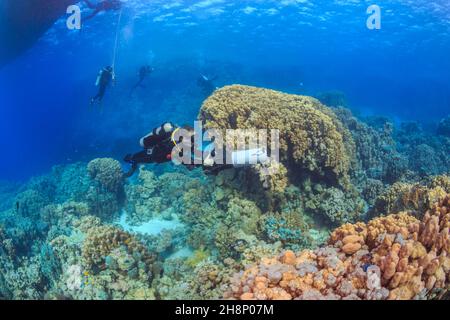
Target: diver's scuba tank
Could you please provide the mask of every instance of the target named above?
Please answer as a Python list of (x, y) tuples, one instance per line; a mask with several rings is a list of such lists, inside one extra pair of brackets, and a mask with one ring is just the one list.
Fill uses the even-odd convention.
[[(253, 149), (249, 149), (233, 151), (231, 154), (231, 163), (226, 164), (231, 165), (234, 167), (239, 167), (252, 165), (259, 164), (264, 164), (270, 161), (266, 148), (255, 148)], [(215, 165), (212, 157), (212, 153), (215, 148), (214, 143), (209, 143), (209, 144), (201, 146), (199, 150), (202, 151), (204, 157), (203, 164), (208, 167)]]
[(103, 72), (103, 70), (101, 70), (98, 74), (96, 81), (95, 86), (99, 86)]

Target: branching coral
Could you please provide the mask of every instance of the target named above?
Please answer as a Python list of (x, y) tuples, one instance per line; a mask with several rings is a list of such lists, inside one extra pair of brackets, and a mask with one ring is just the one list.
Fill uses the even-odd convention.
[(260, 262), (235, 275), (231, 283), (230, 289), (224, 296), (228, 298), (233, 297), (243, 299), (398, 299), (431, 298), (444, 294), (449, 288), (448, 275), (450, 271), (450, 260), (448, 253), (450, 246), (449, 230), (450, 212), (450, 195), (434, 205), (432, 209), (426, 212), (421, 222), (414, 217), (406, 213), (375, 219), (368, 223), (347, 224), (335, 230), (330, 238), (328, 246), (313, 251), (305, 250), (297, 254), (289, 250), (274, 258), (263, 258)]

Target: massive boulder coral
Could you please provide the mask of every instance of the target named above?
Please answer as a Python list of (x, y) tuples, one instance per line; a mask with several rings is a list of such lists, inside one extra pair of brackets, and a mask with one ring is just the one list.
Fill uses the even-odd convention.
[(93, 159), (88, 165), (87, 168), (88, 173), (93, 182), (86, 193), (86, 201), (88, 204), (92, 213), (106, 220), (110, 220), (115, 217), (122, 205), (124, 200), (124, 179), (120, 163), (116, 160), (109, 158)]
[(288, 168), (295, 166), (313, 174), (333, 179), (340, 180), (347, 177), (354, 155), (354, 144), (349, 132), (338, 119), (331, 109), (324, 106), (317, 100), (310, 97), (287, 94), (267, 89), (238, 85), (223, 87), (218, 90), (204, 102), (200, 112), (199, 118), (205, 122), (206, 128), (212, 128), (221, 130), (230, 129), (280, 129), (280, 161)]
[(102, 158), (98, 159), (95, 159), (89, 162), (87, 169), (90, 177), (96, 181), (107, 190), (111, 192), (119, 192), (123, 185), (123, 175), (120, 163), (116, 160), (109, 158)]
[(275, 258), (263, 258), (260, 262), (233, 276), (229, 291), (225, 293), (225, 298), (254, 299), (428, 299), (442, 297), (450, 288), (449, 274), (450, 270), (450, 258), (448, 254), (450, 247), (449, 229), (450, 225), (450, 194), (423, 215), (422, 222), (406, 212), (375, 219), (368, 223), (346, 224), (334, 231), (330, 237), (328, 246), (313, 250), (305, 250), (296, 254), (292, 251), (286, 251)]

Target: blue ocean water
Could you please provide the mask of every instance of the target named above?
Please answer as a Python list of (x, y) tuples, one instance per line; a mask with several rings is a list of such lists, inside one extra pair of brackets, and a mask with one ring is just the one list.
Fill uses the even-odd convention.
[[(312, 95), (332, 90), (344, 91), (351, 107), (367, 114), (385, 115), (401, 120), (437, 121), (447, 115), (450, 109), (450, 4), (447, 0), (429, 1), (384, 0), (379, 3), (381, 14), (381, 30), (370, 30), (366, 27), (367, 9), (374, 1), (323, 1), (293, 0), (235, 1), (213, 0), (191, 1), (157, 1), (125, 0), (119, 28), (116, 72), (118, 84), (108, 92), (101, 112), (89, 108), (89, 99), (95, 92), (94, 84), (97, 73), (104, 66), (111, 64), (119, 12), (102, 13), (85, 23), (80, 31), (67, 29), (65, 15), (30, 49), (0, 70), (0, 146), (2, 150), (0, 161), (0, 178), (5, 179), (23, 179), (35, 174), (44, 172), (56, 164), (90, 159), (97, 156), (121, 156), (137, 145), (135, 140), (165, 120), (192, 123), (204, 98), (194, 84), (200, 73), (218, 75), (217, 86), (239, 83), (270, 88), (292, 93)], [(128, 99), (128, 91), (137, 78), (137, 69), (144, 64), (151, 64), (156, 70), (148, 80), (146, 90), (139, 90), (133, 99)], [(168, 105), (167, 100), (178, 96), (179, 100)], [(181, 97), (190, 91), (189, 102)], [(86, 14), (89, 10), (82, 5)]]

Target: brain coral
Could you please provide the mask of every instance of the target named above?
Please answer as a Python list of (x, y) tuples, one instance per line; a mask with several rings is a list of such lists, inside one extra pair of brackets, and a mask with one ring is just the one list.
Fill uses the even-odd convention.
[(296, 254), (292, 251), (287, 251), (274, 258), (263, 258), (260, 263), (249, 267), (244, 271), (234, 276), (229, 291), (225, 294), (225, 298), (254, 299), (424, 299), (439, 298), (448, 293), (449, 286), (450, 258), (448, 254), (450, 247), (449, 229), (450, 225), (450, 194), (443, 199), (424, 214), (421, 222), (406, 212), (375, 219), (368, 223), (346, 224), (335, 230), (331, 235), (328, 246), (313, 250), (305, 250)]
[(345, 128), (332, 111), (313, 98), (304, 96), (292, 95), (266, 89), (239, 85), (235, 85), (222, 88), (218, 90), (204, 102), (199, 116), (205, 123), (205, 128), (226, 129), (280, 129), (280, 160), (285, 166), (295, 165), (314, 173), (323, 175), (330, 173), (338, 179), (346, 176), (354, 158), (354, 144), (349, 131)]
[(119, 191), (123, 185), (123, 175), (120, 163), (116, 160), (109, 158), (99, 158), (91, 161), (88, 165), (88, 170), (89, 176), (93, 179), (97, 181), (105, 188), (109, 191), (115, 193)]

